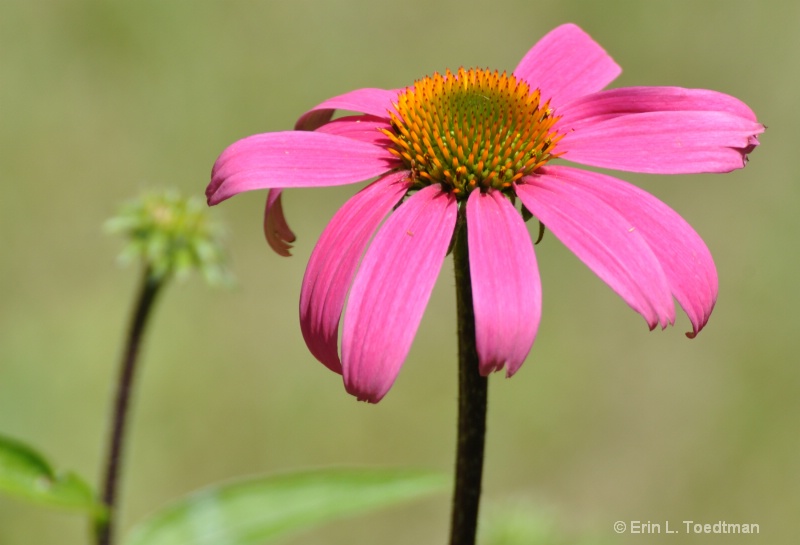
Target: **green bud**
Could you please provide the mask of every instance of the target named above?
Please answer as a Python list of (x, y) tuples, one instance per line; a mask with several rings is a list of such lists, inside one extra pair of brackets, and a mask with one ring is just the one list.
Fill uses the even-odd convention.
[(161, 281), (171, 276), (184, 277), (192, 270), (197, 270), (212, 285), (229, 284), (232, 278), (226, 266), (226, 257), (221, 244), (222, 228), (211, 220), (209, 210), (200, 198), (182, 198), (176, 191), (147, 192), (139, 198), (123, 205), (118, 214), (107, 222), (105, 227), (109, 232), (123, 235), (128, 241), (119, 259), (124, 262), (139, 260), (144, 264), (153, 280)]

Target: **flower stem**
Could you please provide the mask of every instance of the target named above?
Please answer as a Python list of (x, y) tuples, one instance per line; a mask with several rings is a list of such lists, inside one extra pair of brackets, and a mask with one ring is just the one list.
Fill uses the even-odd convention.
[(116, 498), (123, 452), (124, 436), (138, 354), (145, 329), (155, 299), (165, 282), (165, 277), (154, 276), (149, 266), (144, 272), (137, 302), (129, 329), (127, 340), (120, 367), (115, 402), (113, 408), (111, 429), (106, 457), (102, 500), (107, 509), (106, 517), (96, 523), (96, 545), (110, 545), (113, 541), (113, 532), (116, 515)]
[(455, 483), (452, 511), (450, 545), (475, 545), (484, 455), (487, 403), (487, 378), (480, 375), (475, 337), (475, 324), (469, 263), (465, 209), (461, 208), (459, 214), (453, 251), (456, 285), (459, 349), (459, 386), (458, 429)]

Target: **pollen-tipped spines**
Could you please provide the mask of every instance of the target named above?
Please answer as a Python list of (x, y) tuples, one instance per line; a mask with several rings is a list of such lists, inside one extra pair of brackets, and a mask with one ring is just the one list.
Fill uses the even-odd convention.
[(556, 155), (554, 150), (562, 135), (553, 129), (557, 119), (546, 102), (542, 105), (539, 91), (513, 75), (486, 70), (461, 68), (455, 73), (436, 74), (418, 81), (398, 96), (394, 112), (390, 112), (392, 128), (382, 131), (393, 143), (392, 152), (402, 160), (420, 186), (439, 183), (446, 190), (464, 198), (471, 190), (492, 188), (503, 190), (522, 177), (531, 173)]

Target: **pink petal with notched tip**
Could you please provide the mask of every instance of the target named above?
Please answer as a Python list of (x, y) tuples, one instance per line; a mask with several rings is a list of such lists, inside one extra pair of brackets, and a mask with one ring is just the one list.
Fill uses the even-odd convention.
[(364, 113), (388, 119), (388, 111), (393, 109), (392, 103), (396, 100), (399, 91), (373, 88), (362, 88), (328, 99), (314, 107), (299, 118), (295, 125), (295, 130), (313, 130), (330, 120), (335, 110), (343, 110)]
[(550, 107), (556, 109), (575, 98), (603, 89), (621, 73), (621, 69), (602, 47), (580, 28), (573, 24), (565, 24), (554, 29), (537, 42), (522, 59), (513, 72), (515, 76), (524, 80), (534, 89), (540, 89), (542, 102), (550, 100)]
[(716, 268), (709, 250), (701, 238), (683, 218), (665, 204), (646, 192), (626, 182), (607, 175), (561, 166), (541, 168), (542, 173), (568, 179), (570, 184), (594, 195), (626, 217), (647, 242), (664, 270), (670, 289), (690, 319), (694, 330), (686, 335), (693, 338), (706, 324), (715, 304), (718, 290), (718, 280)]
[(467, 202), (467, 228), (470, 270), (476, 333), (476, 345), (479, 358), (480, 373), (484, 376), (505, 367), (507, 376), (512, 376), (524, 362), (535, 340), (541, 314), (541, 284), (532, 242), (524, 222), (516, 208), (498, 191), (491, 190), (487, 193), (472, 191)]
[(368, 249), (353, 284), (344, 317), (342, 340), (342, 362), (344, 382), (347, 391), (359, 399), (376, 403), (387, 393), (394, 381), (407, 355), (442, 265), (453, 234), (457, 213), (457, 202), (453, 196), (443, 193), (438, 185), (425, 187), (410, 197), (391, 215), (380, 229)]
[(320, 237), (312, 253), (304, 276), (300, 299), (300, 320), (303, 336), (309, 349), (318, 360), (335, 372), (342, 373), (338, 351), (338, 328), (346, 295), (363, 252), (378, 225), (407, 191), (407, 171), (385, 175), (349, 199), (330, 221)]
[(560, 108), (558, 113), (561, 117), (556, 126), (566, 131), (577, 130), (585, 123), (602, 121), (623, 115), (660, 111), (691, 111), (724, 112), (748, 121), (756, 121), (756, 116), (748, 106), (738, 99), (726, 94), (704, 89), (689, 89), (677, 87), (626, 87), (602, 91), (577, 98)]
[(224, 151), (217, 160), (212, 170), (212, 180), (205, 191), (210, 205), (216, 204), (236, 194), (250, 190), (272, 188), (333, 186), (358, 182), (384, 173), (399, 165), (399, 160), (384, 148), (350, 138), (310, 131), (288, 131), (254, 135), (235, 142)]
[(759, 123), (725, 112), (713, 111), (657, 111), (618, 116), (603, 120), (588, 120), (572, 132), (567, 132), (555, 149), (563, 159), (587, 165), (644, 173), (676, 174), (714, 172), (728, 172), (745, 166), (747, 153), (758, 143), (754, 137), (764, 131)]
[(282, 207), (281, 195), (282, 189), (273, 188), (269, 190), (268, 196), (266, 201), (263, 225), (265, 237), (270, 247), (278, 254), (287, 257), (291, 255), (289, 251), (296, 238), (286, 222)]
[(516, 187), (516, 192), (527, 209), (532, 213), (566, 246), (635, 310), (643, 316), (651, 329), (660, 324), (662, 328), (674, 323), (675, 311), (668, 282), (658, 259), (636, 227), (612, 207), (591, 193), (570, 181), (569, 172), (541, 169), (545, 173), (524, 177)]

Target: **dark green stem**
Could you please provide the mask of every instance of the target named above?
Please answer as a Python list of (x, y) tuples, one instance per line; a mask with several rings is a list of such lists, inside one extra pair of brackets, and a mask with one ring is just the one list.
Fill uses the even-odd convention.
[(96, 533), (96, 545), (110, 545), (113, 541), (113, 532), (116, 519), (116, 500), (122, 459), (126, 425), (139, 350), (150, 313), (154, 302), (165, 281), (165, 278), (155, 278), (149, 268), (145, 270), (138, 298), (129, 328), (127, 340), (121, 362), (106, 457), (102, 493), (102, 501), (107, 509), (106, 517), (97, 524)]
[(487, 379), (479, 374), (478, 360), (475, 337), (475, 323), (470, 275), (465, 212), (463, 207), (459, 214), (453, 251), (456, 285), (459, 349), (459, 391), (457, 448), (455, 482), (451, 527), (450, 545), (475, 545), (483, 468), (487, 405)]

